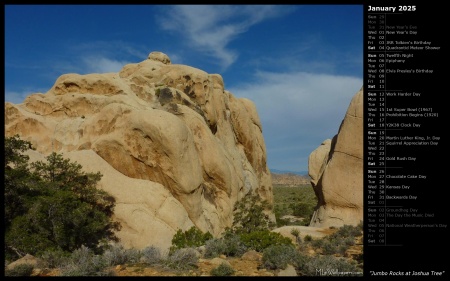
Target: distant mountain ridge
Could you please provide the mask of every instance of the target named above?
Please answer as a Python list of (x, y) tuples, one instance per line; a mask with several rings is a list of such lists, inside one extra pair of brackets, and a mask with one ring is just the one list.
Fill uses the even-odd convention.
[(303, 176), (308, 176), (308, 171), (296, 171), (282, 170), (274, 169), (270, 169), (270, 172), (273, 174), (293, 174)]
[(272, 184), (274, 185), (295, 186), (301, 185), (310, 184), (310, 179), (308, 175), (302, 175), (296, 174), (292, 172), (282, 173), (276, 173), (272, 172)]

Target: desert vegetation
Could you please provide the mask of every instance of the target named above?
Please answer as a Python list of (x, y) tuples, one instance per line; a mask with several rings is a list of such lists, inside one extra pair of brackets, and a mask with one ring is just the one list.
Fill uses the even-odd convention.
[(258, 196), (250, 193), (235, 204), (233, 224), (219, 237), (214, 238), (209, 232), (205, 233), (194, 227), (184, 231), (178, 230), (172, 238), (172, 247), (166, 252), (162, 252), (156, 245), (141, 249), (125, 249), (114, 235), (114, 230), (120, 229), (120, 225), (112, 219), (115, 199), (95, 187), (102, 175), (83, 172), (81, 166), (66, 159), (59, 154), (53, 153), (47, 157), (45, 162), (28, 163), (29, 157), (22, 153), (32, 145), (16, 136), (5, 139), (5, 265), (28, 254), (38, 258), (37, 264), (21, 264), (14, 267), (5, 267), (5, 276), (16, 276), (44, 275), (52, 272), (51, 276), (116, 276), (121, 269), (129, 268), (134, 275), (145, 276), (145, 269), (150, 268), (169, 275), (198, 275), (199, 261), (218, 259), (224, 261), (207, 272), (211, 276), (236, 276), (238, 271), (225, 261), (229, 258), (239, 258), (252, 251), (260, 254), (258, 269), (273, 275), (291, 265), (299, 275), (311, 275), (338, 274), (344, 272), (348, 275), (360, 275), (363, 267), (362, 254), (352, 255), (348, 251), (357, 243), (361, 244), (362, 224), (355, 226), (347, 225), (329, 230), (331, 234), (320, 239), (308, 235), (301, 239), (300, 231), (293, 229), (291, 233), (296, 241), (272, 231), (276, 226), (266, 214), (269, 209), (275, 209), (278, 226), (296, 224), (281, 220), (281, 216), (288, 215), (310, 218), (315, 202), (311, 187), (274, 187), (274, 207), (260, 200)]
[(7, 260), (20, 257), (26, 254), (41, 255), (50, 250), (69, 253), (78, 249), (83, 245), (90, 248), (97, 253), (101, 252), (104, 245), (109, 241), (117, 241), (114, 231), (120, 229), (120, 225), (112, 219), (115, 204), (115, 200), (105, 192), (96, 188), (96, 184), (103, 176), (99, 173), (84, 173), (80, 165), (63, 158), (60, 154), (52, 153), (43, 161), (28, 163), (29, 157), (22, 153), (31, 147), (31, 143), (22, 140), (17, 136), (5, 138), (5, 176), (4, 180), (5, 222), (5, 256)]
[(317, 204), (317, 200), (313, 190), (310, 184), (303, 184), (305, 185), (294, 186), (274, 185), (273, 189), (274, 197), (274, 211), (277, 221), (277, 226), (279, 227), (287, 225), (302, 225), (306, 226), (309, 225), (314, 209)]

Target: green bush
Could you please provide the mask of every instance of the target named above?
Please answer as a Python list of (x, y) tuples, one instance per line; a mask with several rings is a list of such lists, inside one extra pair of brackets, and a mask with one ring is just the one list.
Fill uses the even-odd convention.
[(45, 162), (39, 161), (27, 165), (29, 158), (21, 154), (32, 145), (28, 142), (23, 141), (16, 136), (11, 138), (5, 138), (5, 251), (5, 258), (10, 259), (15, 259), (24, 254), (40, 255), (47, 251), (61, 250), (67, 252), (72, 252), (83, 244), (99, 252), (103, 249), (97, 247), (109, 240), (118, 241), (114, 231), (120, 230), (120, 224), (112, 219), (113, 211), (115, 204), (114, 198), (104, 191), (96, 188), (97, 184), (102, 177), (101, 173), (84, 173), (80, 165), (63, 158), (61, 154), (53, 153), (48, 156)]
[(262, 262), (264, 267), (270, 269), (285, 269), (289, 263), (290, 264), (297, 268), (301, 268), (308, 258), (298, 251), (291, 245), (284, 244), (282, 245), (273, 245), (266, 248), (263, 252)]
[(58, 249), (56, 250), (50, 250), (43, 252), (40, 256), (40, 258), (44, 264), (45, 267), (50, 268), (56, 268), (60, 267), (64, 264), (67, 263), (70, 256), (70, 253)]
[(305, 242), (309, 242), (312, 241), (312, 236), (310, 235), (305, 235), (304, 240)]
[(290, 207), (293, 210), (292, 213), (295, 216), (301, 217), (306, 219), (311, 217), (311, 216), (314, 211), (314, 209), (315, 205), (310, 203), (300, 202), (296, 203), (292, 203)]
[(242, 241), (247, 248), (257, 251), (261, 252), (268, 247), (272, 245), (293, 245), (291, 239), (285, 237), (278, 233), (267, 230), (260, 231), (256, 231), (249, 233), (244, 233), (240, 235)]
[[(4, 217), (6, 231), (8, 229), (14, 218), (27, 212), (27, 206), (26, 202), (37, 193), (36, 189), (32, 184), (34, 180), (33, 176), (28, 166), (29, 156), (22, 154), (31, 147), (31, 143), (20, 139), (18, 135), (5, 139), (5, 147), (4, 154), (5, 158), (4, 179)], [(17, 256), (12, 259), (14, 259), (21, 256)]]
[(234, 220), (233, 218), (232, 232), (239, 234), (244, 233), (250, 233), (255, 231), (268, 230), (271, 223), (268, 217), (265, 213), (264, 215), (264, 210), (269, 207), (270, 208), (266, 201), (261, 201), (260, 197), (256, 194), (251, 194), (249, 193), (236, 203), (233, 213)]
[(30, 264), (26, 263), (25, 264), (21, 264), (13, 267), (13, 268), (5, 270), (5, 276), (31, 276), (32, 272), (33, 272), (34, 266)]
[(218, 266), (219, 267), (213, 268), (210, 272), (211, 276), (230, 276), (234, 274), (235, 272), (235, 270), (229, 265), (225, 263), (223, 263)]
[(213, 238), (212, 234), (208, 232), (206, 233), (201, 232), (197, 227), (193, 226), (190, 229), (184, 232), (180, 228), (176, 233), (172, 239), (172, 245), (170, 249), (170, 252), (180, 249), (191, 247), (198, 247), (204, 245), (206, 241)]

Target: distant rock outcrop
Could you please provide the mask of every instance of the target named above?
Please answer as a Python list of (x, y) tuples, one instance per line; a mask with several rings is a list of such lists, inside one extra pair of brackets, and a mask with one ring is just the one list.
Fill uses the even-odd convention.
[(318, 199), (318, 204), (311, 220), (310, 226), (321, 227), (335, 226), (339, 227), (345, 224), (356, 225), (363, 220), (363, 109), (363, 87), (359, 92), (353, 97), (342, 122), (337, 135), (331, 140), (326, 140), (315, 150), (309, 155), (309, 174), (313, 188)]
[(310, 182), (309, 178), (305, 176), (301, 176), (293, 173), (285, 173), (283, 174), (271, 173), (272, 177), (272, 181), (273, 185), (279, 185), (290, 186), (290, 187), (302, 185), (307, 184), (311, 183)]
[(250, 100), (236, 97), (224, 89), (224, 83), (221, 75), (208, 73), (189, 66), (172, 64), (168, 56), (159, 52), (152, 52), (144, 62), (125, 65), (119, 73), (89, 74), (85, 75), (69, 74), (60, 76), (46, 94), (38, 93), (28, 96), (22, 104), (5, 103), (5, 136), (19, 134), (22, 139), (30, 141), (42, 158), (53, 151), (61, 153), (81, 164), (88, 170), (108, 174), (101, 179), (100, 186), (117, 199), (115, 217), (123, 226), (118, 235), (126, 247), (142, 248), (157, 243), (169, 248), (171, 239), (178, 229), (186, 230), (194, 225), (203, 231), (218, 235), (232, 223), (232, 212), (234, 204), (249, 192), (254, 192), (269, 203), (273, 202), (271, 175), (266, 164), (266, 150), (260, 120), (254, 105)]

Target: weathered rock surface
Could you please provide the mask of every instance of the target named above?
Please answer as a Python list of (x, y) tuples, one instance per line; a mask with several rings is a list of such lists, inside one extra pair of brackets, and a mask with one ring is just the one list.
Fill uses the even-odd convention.
[(294, 229), (295, 230), (299, 231), (299, 236), (303, 242), (307, 235), (311, 236), (313, 238), (322, 238), (331, 233), (329, 228), (317, 227), (307, 226), (303, 226), (291, 225), (289, 226), (283, 226), (272, 230), (272, 232), (275, 232), (280, 234), (286, 237), (290, 238), (293, 243), (297, 243), (296, 237), (291, 233)]
[(119, 73), (91, 74), (84, 75), (68, 74), (60, 76), (48, 92), (29, 95), (21, 104), (5, 103), (5, 136), (19, 134), (22, 139), (30, 141), (40, 154), (47, 155), (53, 151), (63, 153), (90, 171), (109, 175), (102, 178), (101, 187), (111, 193), (117, 200), (115, 215), (124, 226), (118, 234), (125, 246), (141, 248), (159, 242), (166, 245), (178, 229), (186, 230), (193, 225), (216, 236), (232, 224), (232, 210), (235, 203), (247, 193), (254, 192), (269, 203), (273, 202), (271, 176), (266, 163), (266, 150), (260, 121), (254, 104), (249, 100), (235, 97), (224, 89), (223, 77), (188, 66), (172, 64), (168, 56), (159, 52), (152, 52), (144, 62), (125, 65)]
[(325, 227), (334, 226), (339, 227), (345, 224), (356, 225), (363, 220), (363, 121), (363, 89), (361, 89), (352, 99), (340, 127), (337, 135), (331, 140), (326, 140), (315, 150), (309, 155), (309, 174), (313, 188), (318, 199), (318, 204), (311, 220), (310, 226), (321, 227)]
[(298, 276), (294, 267), (290, 264), (288, 264), (286, 268), (279, 271), (280, 272), (276, 275), (279, 276)]
[(27, 264), (34, 266), (32, 267), (36, 267), (43, 262), (39, 259), (29, 254), (28, 254), (23, 257), (9, 264), (5, 267), (5, 269), (10, 270), (14, 269), (15, 267), (20, 265)]

